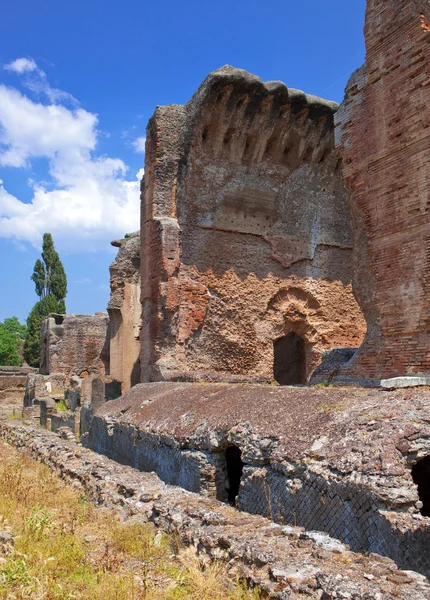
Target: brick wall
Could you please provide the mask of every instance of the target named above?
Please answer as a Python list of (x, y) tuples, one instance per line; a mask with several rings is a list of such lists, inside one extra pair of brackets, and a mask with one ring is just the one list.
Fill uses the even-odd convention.
[(367, 52), (365, 65), (352, 75), (347, 87), (345, 100), (337, 114), (337, 143), (343, 158), (345, 177), (354, 219), (355, 245), (355, 293), (367, 321), (368, 331), (363, 345), (343, 375), (368, 379), (378, 379), (413, 373), (430, 372), (430, 109), (430, 4), (428, 0), (368, 0), (365, 31)]
[(186, 106), (158, 107), (148, 125), (144, 192), (142, 198), (142, 235), (141, 258), (143, 317), (141, 362), (142, 381), (236, 375), (273, 379), (274, 341), (293, 332), (304, 340), (306, 379), (318, 364), (324, 349), (335, 347), (357, 347), (362, 341), (366, 325), (351, 290), (352, 261), (350, 220), (339, 157), (334, 147), (333, 115), (338, 105), (288, 88), (280, 82), (262, 82), (258, 77), (229, 66), (210, 74)]

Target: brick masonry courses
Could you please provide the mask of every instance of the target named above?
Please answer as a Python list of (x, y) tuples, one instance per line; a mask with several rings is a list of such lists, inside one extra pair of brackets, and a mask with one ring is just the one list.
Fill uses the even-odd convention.
[(105, 374), (109, 356), (107, 332), (108, 328), (108, 313), (98, 313), (94, 315), (51, 315), (43, 322), (41, 332), (41, 352), (40, 373), (44, 375), (55, 373), (63, 373), (65, 377), (65, 383), (68, 384), (71, 376), (87, 377), (89, 373), (98, 374)]
[(345, 99), (336, 115), (336, 144), (342, 154), (345, 178), (354, 222), (354, 292), (367, 321), (368, 329), (363, 345), (341, 374), (342, 378), (376, 380), (416, 373), (430, 373), (430, 196), (430, 0), (368, 0), (365, 30), (366, 50), (366, 64), (353, 74), (347, 86)]
[(210, 74), (187, 105), (158, 107), (147, 128), (145, 183), (142, 192), (141, 233), (141, 262), (143, 321), (141, 336), (142, 381), (198, 379), (229, 375), (273, 379), (274, 341), (292, 332), (304, 340), (303, 383), (319, 363), (323, 350), (335, 347), (359, 347), (365, 332), (365, 323), (351, 290), (352, 263), (350, 219), (339, 156), (334, 146), (333, 115), (338, 105), (287, 87), (281, 82), (262, 82), (258, 77), (228, 66)]
[(155, 383), (137, 385), (120, 399), (106, 404), (96, 412), (86, 443), (93, 449), (123, 463), (145, 471), (155, 471), (165, 482), (214, 498), (226, 501), (226, 448), (233, 445), (240, 449), (244, 466), (238, 497), (240, 509), (270, 517), (276, 521), (324, 531), (350, 545), (354, 551), (379, 553), (390, 557), (403, 568), (413, 569), (430, 576), (430, 519), (421, 515), (418, 491), (411, 474), (412, 466), (420, 459), (430, 455), (430, 428), (428, 418), (429, 393), (404, 391), (389, 392), (346, 389), (310, 389), (247, 385)]
[(165, 484), (153, 473), (143, 473), (105, 458), (73, 441), (61, 439), (55, 434), (42, 429), (11, 422), (0, 422), (0, 436), (35, 459), (42, 461), (75, 487), (83, 490), (96, 504), (117, 510), (123, 517), (153, 522), (168, 532), (178, 535), (184, 544), (193, 545), (198, 553), (206, 553), (212, 558), (227, 561), (233, 578), (241, 577), (251, 585), (259, 584), (274, 600), (300, 600), (304, 598), (319, 600), (332, 600), (339, 598), (354, 600), (430, 600), (430, 586), (424, 577), (411, 571), (400, 571), (391, 560), (372, 554), (366, 556), (352, 553), (341, 543), (317, 532), (306, 532), (301, 527), (279, 526), (260, 516), (239, 512), (224, 504)]

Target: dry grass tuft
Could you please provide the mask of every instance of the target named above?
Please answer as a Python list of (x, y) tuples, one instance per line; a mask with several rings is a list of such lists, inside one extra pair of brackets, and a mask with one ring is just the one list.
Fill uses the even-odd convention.
[(249, 591), (238, 582), (229, 580), (225, 564), (211, 563), (196, 556), (192, 550), (179, 549), (177, 539), (156, 531), (151, 525), (138, 522), (120, 523), (116, 514), (106, 509), (96, 509), (44, 466), (18, 454), (14, 449), (0, 442), (2, 460), (0, 466), (0, 532), (12, 532), (15, 544), (0, 544), (0, 598), (8, 600), (202, 600), (256, 600), (261, 597), (258, 591)]

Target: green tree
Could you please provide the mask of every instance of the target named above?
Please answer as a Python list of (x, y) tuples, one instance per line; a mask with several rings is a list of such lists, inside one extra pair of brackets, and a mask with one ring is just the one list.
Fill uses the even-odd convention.
[(26, 326), (20, 323), (17, 317), (13, 316), (15, 317), (6, 318), (3, 323), (5, 330), (9, 332), (17, 338), (17, 343), (20, 344), (24, 340), (26, 331)]
[(24, 338), (26, 329), (25, 325), (22, 325), (16, 317), (6, 318), (3, 323), (0, 323), (0, 365), (21, 366), (23, 361), (19, 353), (19, 350)]
[(67, 278), (63, 265), (55, 248), (51, 233), (45, 233), (43, 237), (42, 250), (42, 259), (36, 260), (31, 278), (35, 284), (36, 293), (40, 299), (34, 306), (27, 319), (27, 328), (24, 346), (24, 357), (30, 366), (38, 367), (40, 359), (40, 333), (43, 320), (51, 313), (66, 314), (65, 298), (67, 294)]
[(43, 261), (39, 259), (36, 260), (31, 278), (34, 281), (37, 294), (41, 300), (50, 294), (54, 295), (58, 301), (64, 300), (67, 294), (67, 279), (63, 265), (55, 248), (52, 236), (49, 232), (43, 235), (42, 252), (42, 257)]
[(44, 264), (40, 259), (37, 259), (35, 264), (33, 273), (31, 277), (35, 284), (36, 290), (36, 294), (40, 297), (38, 298), (43, 298), (46, 294), (46, 286), (47, 282), (46, 273), (45, 269)]

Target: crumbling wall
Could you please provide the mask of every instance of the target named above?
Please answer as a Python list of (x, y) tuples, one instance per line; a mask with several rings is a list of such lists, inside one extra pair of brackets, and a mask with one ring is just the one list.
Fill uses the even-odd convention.
[(126, 235), (124, 239), (113, 241), (112, 245), (119, 248), (117, 257), (110, 267), (110, 276), (111, 294), (108, 306), (109, 320), (110, 378), (120, 384), (122, 393), (140, 381), (140, 330), (141, 324), (140, 281), (140, 231)]
[(345, 99), (335, 117), (337, 124), (337, 145), (343, 157), (344, 172), (354, 220), (355, 259), (354, 272), (354, 291), (365, 316), (368, 328), (364, 343), (343, 373), (344, 378), (377, 380), (413, 373), (430, 373), (430, 213), (429, 190), (430, 166), (430, 4), (429, 0), (368, 0), (365, 31), (367, 53), (365, 65), (353, 74), (347, 86)]
[(109, 354), (107, 340), (108, 317), (107, 313), (96, 313), (96, 315), (51, 315), (43, 322), (41, 332), (41, 365), (40, 370), (42, 374), (65, 373), (67, 385), (72, 375), (76, 375), (84, 378), (91, 374), (102, 374), (108, 371)]
[(35, 369), (27, 367), (0, 366), (0, 405), (17, 406), (21, 406), (26, 385), (27, 375), (29, 373), (33, 373)]
[(52, 398), (58, 400), (64, 400), (65, 384), (65, 377), (64, 373), (52, 373), (48, 375), (44, 375), (32, 372), (27, 375), (26, 379), (25, 392), (23, 400), (24, 407), (32, 407), (35, 403), (38, 405), (41, 399)]
[(280, 82), (263, 83), (258, 77), (228, 66), (210, 74), (187, 106), (158, 107), (148, 125), (144, 191), (142, 196), (141, 259), (143, 316), (141, 361), (143, 381), (179, 378), (185, 374), (222, 373), (273, 378), (274, 341), (293, 332), (304, 340), (305, 380), (320, 361), (322, 350), (334, 347), (358, 347), (366, 327), (351, 291), (351, 231), (339, 156), (334, 147), (333, 118), (337, 105), (286, 87)]
[(299, 525), (308, 529), (323, 531), (349, 544), (354, 551), (375, 552), (391, 557), (400, 566), (430, 576), (430, 518), (419, 512), (424, 507), (411, 473), (413, 465), (430, 454), (430, 429), (427, 416), (428, 393), (407, 391), (391, 392), (350, 390), (347, 397), (343, 389), (288, 388), (250, 385), (158, 383), (136, 385), (120, 399), (104, 404), (95, 414), (85, 445), (118, 461), (144, 471), (154, 471), (165, 481), (203, 495), (225, 501), (234, 482), (228, 480), (228, 448), (234, 446), (240, 450), (243, 469), (236, 504), (245, 511), (263, 515), (283, 524)]

